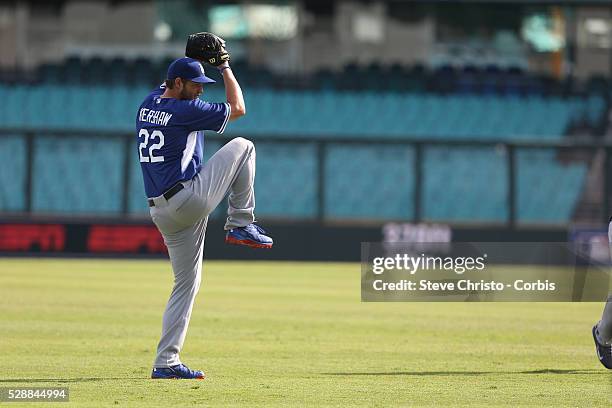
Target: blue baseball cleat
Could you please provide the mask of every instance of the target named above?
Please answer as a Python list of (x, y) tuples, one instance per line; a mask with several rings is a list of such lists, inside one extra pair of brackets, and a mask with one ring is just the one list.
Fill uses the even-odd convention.
[(196, 370), (191, 370), (183, 364), (179, 364), (168, 368), (153, 368), (151, 375), (151, 379), (204, 379), (205, 375), (202, 371)]
[(609, 369), (612, 369), (612, 344), (603, 344), (599, 342), (597, 335), (597, 329), (598, 325), (596, 324), (593, 328), (592, 332), (596, 348), (597, 355), (603, 366)]
[(271, 248), (273, 244), (273, 239), (266, 235), (266, 231), (258, 225), (252, 223), (243, 227), (239, 227), (229, 230), (226, 234), (225, 242), (229, 244), (239, 245), (243, 245), (255, 248)]

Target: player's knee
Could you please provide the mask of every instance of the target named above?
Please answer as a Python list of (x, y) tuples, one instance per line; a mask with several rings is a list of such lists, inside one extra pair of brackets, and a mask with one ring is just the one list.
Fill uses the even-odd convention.
[(239, 144), (244, 150), (254, 150), (254, 146), (253, 142), (245, 138), (241, 137), (237, 137), (232, 140), (232, 142)]

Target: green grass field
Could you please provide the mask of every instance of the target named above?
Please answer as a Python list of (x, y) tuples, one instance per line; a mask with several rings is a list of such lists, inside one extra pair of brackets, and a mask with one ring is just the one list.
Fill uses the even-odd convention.
[(195, 306), (182, 360), (193, 368), (202, 368), (209, 377), (203, 381), (155, 381), (148, 379), (161, 324), (161, 316), (173, 281), (168, 261), (52, 260), (1, 259), (0, 264), (0, 387), (29, 386), (69, 386), (71, 406), (149, 406), (206, 405), (215, 406), (466, 406), (609, 407), (612, 403), (612, 375), (597, 362), (589, 329), (601, 314), (601, 303), (360, 303), (359, 264), (205, 262), (203, 284)]

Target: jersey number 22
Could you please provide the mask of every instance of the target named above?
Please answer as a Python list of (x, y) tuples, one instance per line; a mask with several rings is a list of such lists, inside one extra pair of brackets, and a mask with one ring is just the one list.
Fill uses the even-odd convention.
[[(164, 162), (164, 156), (158, 156), (154, 155), (155, 151), (160, 149), (164, 144), (164, 136), (162, 132), (158, 130), (154, 130), (149, 136), (149, 132), (144, 128), (139, 131), (139, 139), (144, 136), (144, 140), (139, 144), (139, 148), (140, 162), (149, 162), (153, 163), (158, 162)], [(155, 138), (159, 138), (159, 142), (151, 145), (148, 149), (148, 156), (143, 154), (143, 149), (146, 149), (150, 140), (157, 139)]]

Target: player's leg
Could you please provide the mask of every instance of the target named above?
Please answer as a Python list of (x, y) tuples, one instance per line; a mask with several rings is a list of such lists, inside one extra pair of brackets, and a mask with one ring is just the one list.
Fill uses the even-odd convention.
[[(593, 328), (593, 335), (596, 347), (597, 355), (601, 363), (607, 368), (612, 369), (612, 294), (610, 294), (605, 305), (601, 320)], [(612, 217), (609, 223), (608, 230), (609, 246), (611, 255), (612, 257)]]
[[(173, 370), (182, 370), (179, 355), (186, 336), (195, 298), (200, 286), (201, 278), (203, 249), (207, 218), (207, 216), (193, 225), (178, 232), (162, 234), (167, 247), (174, 275), (174, 286), (163, 316), (162, 333), (158, 346), (153, 375), (154, 378), (169, 378), (163, 376), (168, 375), (175, 379)], [(199, 378), (204, 376), (192, 371), (183, 377), (180, 371), (177, 376), (181, 378)]]
[(604, 308), (603, 314), (601, 319), (598, 325), (598, 338), (603, 342), (610, 344), (612, 344), (612, 295), (610, 295)]
[(601, 363), (608, 369), (612, 369), (612, 294), (608, 299), (604, 308), (604, 310), (601, 321), (593, 327), (593, 335), (595, 343), (597, 356)]
[(205, 211), (207, 215), (214, 210), (228, 192), (228, 216), (224, 227), (229, 233), (244, 238), (240, 243), (251, 246), (262, 247), (272, 247), (272, 240), (261, 228), (253, 224), (254, 220), (255, 197), (254, 188), (256, 154), (254, 144), (248, 140), (239, 137), (232, 140), (225, 145), (211, 157), (192, 181), (191, 187), (195, 195), (199, 197), (205, 205)]
[[(598, 325), (598, 333), (599, 339), (607, 343), (612, 343), (612, 293), (611, 293), (604, 308), (603, 314), (601, 319)], [(608, 231), (608, 235), (609, 249), (612, 257), (612, 217), (609, 222)]]

